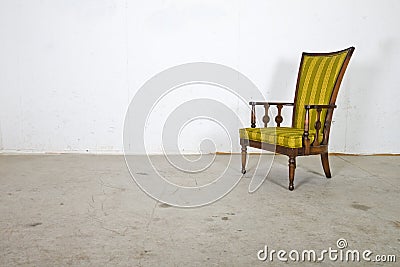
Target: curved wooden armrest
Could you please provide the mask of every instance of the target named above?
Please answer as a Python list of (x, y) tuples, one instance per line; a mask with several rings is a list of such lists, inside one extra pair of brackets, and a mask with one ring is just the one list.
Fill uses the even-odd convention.
[[(316, 104), (312, 105), (306, 105), (304, 106), (306, 110), (304, 124), (303, 142), (305, 149), (305, 153), (306, 155), (310, 153), (310, 147), (311, 145), (316, 146), (327, 143), (329, 130), (331, 121), (326, 119), (323, 131), (323, 137), (321, 143), (319, 140), (319, 132), (321, 128), (320, 116), (323, 109), (327, 109), (327, 112), (333, 112), (333, 109), (337, 107), (336, 105), (323, 105)], [(317, 113), (317, 118), (314, 125), (316, 131), (313, 143), (311, 144), (310, 145), (309, 132), (309, 121), (310, 121), (309, 117), (310, 109), (316, 109)], [(331, 116), (326, 116), (329, 117)]]
[(293, 106), (294, 104), (295, 103), (283, 102), (258, 102), (253, 101), (249, 102), (249, 105), (278, 105), (289, 106)]
[(323, 105), (316, 104), (312, 105), (305, 105), (305, 109), (320, 109), (318, 108), (325, 109), (332, 109), (338, 107), (335, 105)]
[(283, 120), (283, 118), (281, 115), (281, 109), (285, 106), (294, 106), (294, 103), (284, 102), (260, 102), (253, 101), (249, 102), (249, 105), (252, 105), (251, 118), (251, 127), (254, 128), (256, 127), (256, 123), (255, 106), (258, 105), (263, 105), (265, 109), (265, 114), (263, 117), (264, 127), (267, 127), (267, 125), (270, 120), (269, 116), (268, 115), (269, 105), (273, 105), (277, 106), (278, 112), (277, 116), (275, 118), (275, 122), (277, 123), (277, 127), (279, 127)]

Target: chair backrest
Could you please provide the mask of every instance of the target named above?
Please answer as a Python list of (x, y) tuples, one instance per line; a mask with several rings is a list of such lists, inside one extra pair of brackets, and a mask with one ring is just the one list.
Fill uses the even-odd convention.
[[(332, 53), (303, 53), (299, 69), (294, 103), (292, 126), (298, 128), (304, 128), (305, 112), (304, 105), (327, 104), (335, 104), (339, 88), (344, 74), (352, 54), (355, 48), (351, 46), (350, 48)], [(317, 117), (315, 110), (310, 110), (310, 129), (314, 129), (314, 125)], [(331, 120), (332, 112), (328, 114), (328, 119), (326, 110), (322, 110), (320, 120), (323, 126), (326, 119), (330, 121)]]

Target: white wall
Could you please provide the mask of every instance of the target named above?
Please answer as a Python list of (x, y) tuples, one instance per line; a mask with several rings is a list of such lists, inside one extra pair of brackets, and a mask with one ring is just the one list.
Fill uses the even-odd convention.
[[(44, 0), (0, 0), (0, 149), (6, 151), (61, 152), (70, 151), (104, 153), (122, 152), (122, 132), (125, 113), (130, 101), (140, 86), (147, 80), (164, 69), (183, 63), (199, 61), (220, 63), (235, 68), (251, 79), (269, 100), (293, 100), (295, 83), (301, 51), (333, 51), (353, 45), (356, 49), (339, 93), (330, 142), (330, 151), (352, 153), (400, 153), (399, 128), (399, 109), (400, 37), (398, 27), (400, 23), (400, 1), (393, 0), (323, 1), (318, 0), (296, 1), (217, 1), (213, 0), (181, 1)], [(187, 139), (195, 143), (197, 136), (188, 132)], [(151, 152), (160, 152), (159, 144), (155, 141)], [(181, 98), (170, 100), (178, 106)], [(218, 150), (226, 151), (230, 148), (222, 146)]]

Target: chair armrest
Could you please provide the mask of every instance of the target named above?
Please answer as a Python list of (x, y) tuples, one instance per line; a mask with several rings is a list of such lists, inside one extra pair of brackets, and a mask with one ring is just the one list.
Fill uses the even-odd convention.
[(327, 109), (327, 112), (333, 112), (333, 109), (337, 107), (336, 105), (324, 105), (314, 104), (312, 105), (306, 105), (304, 106), (306, 110), (304, 124), (303, 142), (305, 149), (305, 153), (307, 156), (310, 152), (310, 148), (309, 129), (309, 121), (310, 123), (309, 113), (310, 109), (316, 109), (317, 113), (317, 117), (314, 126), (316, 131), (314, 140), (312, 144), (317, 146), (321, 144), (326, 144), (328, 139), (327, 138), (328, 132), (329, 134), (330, 120), (326, 122), (324, 126), (323, 137), (323, 138), (321, 142), (319, 142), (319, 132), (321, 128), (321, 124), (320, 119), (322, 109)]
[(312, 105), (305, 105), (305, 109), (320, 109), (318, 108), (325, 109), (332, 109), (338, 107), (335, 105), (321, 105), (316, 104)]
[(267, 125), (270, 120), (269, 116), (268, 115), (269, 105), (273, 105), (277, 106), (278, 112), (277, 116), (275, 118), (275, 122), (277, 123), (277, 127), (279, 127), (283, 120), (283, 118), (281, 115), (281, 109), (285, 106), (294, 106), (294, 103), (282, 102), (260, 102), (252, 101), (248, 104), (252, 106), (251, 115), (251, 127), (254, 128), (256, 127), (256, 123), (255, 106), (258, 105), (263, 105), (265, 109), (265, 114), (263, 117), (264, 127), (267, 127)]
[(294, 104), (295, 103), (283, 102), (260, 102), (253, 101), (249, 102), (249, 105), (278, 105), (289, 106), (293, 106)]

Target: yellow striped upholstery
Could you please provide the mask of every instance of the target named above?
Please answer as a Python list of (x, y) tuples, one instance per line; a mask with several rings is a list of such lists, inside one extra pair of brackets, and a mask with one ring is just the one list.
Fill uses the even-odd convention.
[[(338, 53), (329, 55), (303, 55), (302, 63), (299, 80), (297, 96), (295, 101), (294, 126), (296, 128), (304, 128), (305, 112), (304, 105), (323, 104), (329, 104), (333, 89), (343, 63), (347, 54), (348, 54), (349, 50)], [(316, 119), (317, 114), (315, 110), (310, 110), (310, 129), (313, 129)], [(321, 113), (321, 118), (320, 120), (323, 126), (326, 114), (325, 108)]]
[[(302, 137), (304, 130), (300, 128), (282, 127), (269, 127), (267, 128), (244, 128), (239, 130), (240, 134), (240, 138), (255, 141), (278, 145), (291, 148), (302, 148)], [(313, 142), (315, 135), (315, 130), (310, 130), (309, 135), (310, 142)], [(322, 141), (322, 134), (320, 134), (319, 140)]]

